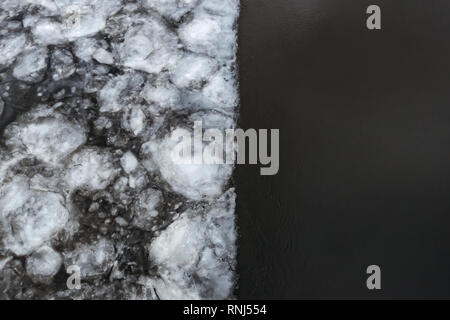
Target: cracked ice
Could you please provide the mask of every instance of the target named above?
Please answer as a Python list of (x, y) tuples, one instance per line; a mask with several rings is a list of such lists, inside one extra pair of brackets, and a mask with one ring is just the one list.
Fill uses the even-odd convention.
[[(193, 121), (203, 121), (204, 127), (233, 128), (236, 123), (238, 99), (236, 72), (236, 27), (240, 0), (2, 0), (0, 7), (0, 299), (225, 299), (234, 297), (236, 253), (235, 193), (230, 180), (233, 167), (225, 165), (176, 165), (169, 156), (174, 143), (170, 138), (175, 129), (192, 130)], [(71, 290), (66, 286), (67, 270), (74, 265), (81, 269), (81, 290)]]

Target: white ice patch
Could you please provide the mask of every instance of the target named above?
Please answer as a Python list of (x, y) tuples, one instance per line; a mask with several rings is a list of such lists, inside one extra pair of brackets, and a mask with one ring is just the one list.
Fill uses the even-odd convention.
[(8, 135), (12, 137), (7, 143), (18, 147), (25, 146), (24, 152), (34, 156), (43, 161), (55, 164), (63, 160), (73, 152), (80, 146), (86, 142), (86, 135), (84, 131), (81, 127), (66, 120), (55, 118), (48, 118), (30, 123), (22, 124), (10, 127)]
[(212, 77), (208, 84), (203, 88), (203, 95), (205, 99), (205, 104), (220, 109), (227, 110), (231, 110), (237, 106), (238, 102), (238, 98), (237, 85), (235, 79), (231, 75), (229, 70), (223, 70), (223, 69)]
[(233, 17), (218, 15), (214, 15), (207, 11), (197, 10), (192, 21), (190, 21), (182, 25), (179, 30), (179, 36), (182, 41), (189, 50), (197, 53), (206, 54), (213, 57), (224, 59), (231, 59), (235, 56), (236, 44), (236, 34), (233, 29), (234, 19)]
[(92, 148), (86, 148), (73, 156), (68, 166), (66, 176), (66, 180), (71, 189), (77, 189), (79, 188), (89, 190), (101, 190), (107, 187), (118, 174), (118, 169), (113, 165), (112, 156), (108, 151), (102, 151)]
[(180, 92), (176, 87), (169, 83), (154, 85), (150, 83), (147, 83), (142, 93), (143, 98), (150, 104), (155, 105), (154, 112), (156, 113), (161, 111), (165, 109), (172, 109), (174, 110), (183, 108), (180, 99)]
[(127, 111), (124, 113), (122, 121), (122, 127), (128, 131), (133, 133), (133, 135), (137, 136), (141, 133), (142, 133), (145, 127), (146, 122), (146, 118), (145, 115), (140, 106), (134, 105), (127, 107)]
[(100, 63), (105, 64), (112, 65), (114, 62), (114, 58), (111, 52), (104, 50), (106, 49), (100, 48), (93, 53), (93, 58)]
[(13, 76), (19, 80), (30, 82), (38, 82), (42, 81), (46, 71), (47, 67), (47, 58), (48, 52), (46, 47), (42, 47), (40, 48), (34, 48), (27, 51), (19, 58), (13, 70)]
[(59, 19), (52, 20), (48, 18), (39, 20), (31, 30), (37, 42), (44, 45), (54, 44), (54, 45), (76, 40), (82, 37), (92, 36), (96, 34), (100, 31), (105, 28), (107, 18), (120, 10), (121, 4), (121, 0), (55, 0), (54, 5), (47, 5), (47, 9), (49, 9), (52, 15), (59, 17)]
[(159, 20), (151, 16), (144, 16), (136, 22), (135, 26), (127, 31), (123, 44), (118, 45), (117, 48), (120, 58), (122, 64), (126, 67), (150, 73), (159, 73), (164, 70), (171, 70), (175, 65), (181, 56), (181, 52), (179, 49), (178, 40), (175, 34)]
[(11, 64), (14, 60), (26, 47), (26, 36), (21, 33), (5, 37), (0, 40), (0, 65), (7, 65)]
[[(215, 207), (203, 215), (190, 211), (184, 212), (180, 218), (174, 222), (155, 239), (150, 246), (149, 252), (150, 260), (158, 265), (161, 276), (160, 280), (155, 281), (154, 285), (158, 295), (163, 299), (194, 299), (205, 298), (207, 293), (201, 291), (205, 286), (213, 291), (208, 293), (208, 299), (224, 299), (230, 295), (233, 284), (233, 277), (229, 270), (234, 263), (236, 234), (234, 218), (234, 206), (235, 198), (233, 190), (229, 190), (217, 203)], [(192, 277), (195, 273), (197, 280)]]
[(82, 279), (89, 277), (105, 274), (112, 266), (115, 258), (115, 250), (113, 244), (109, 241), (105, 239), (100, 239), (99, 241), (85, 245), (78, 245), (75, 250), (64, 254), (64, 263), (66, 268), (70, 266), (75, 265), (80, 268)]
[(63, 197), (58, 194), (54, 193), (31, 190), (26, 177), (16, 176), (13, 181), (3, 186), (0, 190), (0, 224), (3, 236), (3, 244), (4, 248), (19, 256), (26, 255), (38, 248), (54, 236), (63, 229), (68, 220), (69, 216)]
[(140, 88), (143, 84), (143, 78), (137, 74), (133, 73), (127, 73), (116, 77), (108, 81), (108, 82), (99, 93), (98, 96), (100, 107), (100, 112), (118, 112), (127, 108), (127, 102), (132, 100), (140, 94)]
[(126, 152), (122, 157), (120, 161), (121, 163), (121, 165), (125, 172), (128, 174), (132, 173), (138, 167), (139, 163), (138, 161), (132, 152)]
[(62, 264), (62, 258), (60, 254), (48, 246), (43, 246), (37, 250), (28, 257), (26, 261), (26, 270), (31, 279), (35, 282), (38, 283), (48, 284), (51, 283), (52, 279), (58, 272)]
[[(160, 141), (150, 141), (143, 146), (144, 152), (149, 152), (153, 161), (161, 175), (174, 191), (179, 193), (190, 199), (195, 200), (210, 199), (219, 196), (231, 176), (233, 166), (224, 164), (185, 164), (179, 163), (179, 159), (175, 156), (179, 142), (173, 134)], [(191, 158), (191, 154), (187, 155), (181, 155)], [(154, 168), (149, 167), (150, 170)]]
[(186, 14), (194, 8), (199, 1), (200, 0), (144, 0), (144, 5), (149, 8), (156, 11), (166, 18), (177, 21)]
[(216, 61), (206, 56), (190, 54), (183, 57), (178, 63), (176, 67), (173, 72), (171, 79), (174, 84), (178, 87), (184, 89), (188, 88), (193, 89), (198, 89), (202, 88), (211, 76), (217, 69), (217, 65)]
[(81, 38), (74, 42), (74, 54), (80, 59), (87, 62), (91, 61), (92, 59), (93, 54), (97, 51), (97, 42), (92, 38)]

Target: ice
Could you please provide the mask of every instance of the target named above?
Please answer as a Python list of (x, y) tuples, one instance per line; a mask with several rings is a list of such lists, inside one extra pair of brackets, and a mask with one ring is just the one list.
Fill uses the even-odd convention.
[[(236, 66), (236, 28), (239, 0), (1, 0), (0, 5), (0, 112), (3, 132), (0, 132), (0, 299), (232, 299), (235, 282), (236, 234), (234, 224), (234, 191), (230, 180), (233, 166), (184, 163), (191, 155), (176, 156), (179, 140), (173, 140), (178, 132), (191, 136), (194, 121), (202, 121), (204, 129), (228, 129), (236, 126), (238, 100)], [(82, 275), (81, 290), (67, 290), (61, 275), (72, 265), (80, 267)], [(204, 145), (204, 151), (211, 151), (212, 142)], [(8, 119), (12, 110), (17, 111), (17, 117)]]
[(233, 59), (235, 52), (236, 35), (234, 31), (234, 19), (227, 16), (217, 15), (213, 15), (206, 11), (199, 10), (196, 13), (192, 21), (187, 22), (181, 26), (178, 32), (181, 40), (189, 50), (198, 53), (206, 54), (210, 56), (225, 59)]
[(178, 63), (176, 67), (173, 72), (171, 79), (174, 84), (180, 88), (197, 89), (201, 89), (208, 81), (211, 76), (217, 69), (217, 63), (212, 59), (205, 56), (191, 54), (183, 57)]
[(230, 21), (235, 21), (236, 18), (239, 11), (239, 0), (208, 0), (202, 2), (199, 8), (203, 10), (223, 17)]
[(160, 112), (165, 109), (174, 109), (174, 110), (182, 108), (182, 105), (180, 101), (180, 94), (177, 88), (170, 83), (160, 84), (154, 85), (148, 82), (142, 92), (142, 95), (147, 102), (155, 106), (155, 112)]
[(48, 246), (43, 246), (34, 252), (27, 258), (26, 263), (26, 270), (28, 274), (33, 281), (37, 283), (50, 284), (53, 278), (58, 272), (62, 264), (62, 258), (60, 254)]
[(27, 43), (25, 34), (19, 33), (21, 34), (16, 34), (10, 35), (1, 39), (0, 40), (0, 66), (4, 65), (7, 66), (13, 62), (17, 55), (19, 55), (26, 47), (26, 43)]
[(180, 218), (174, 222), (153, 241), (149, 249), (150, 260), (160, 266), (161, 280), (157, 280), (154, 284), (158, 295), (163, 299), (203, 298), (216, 299), (223, 299), (229, 296), (233, 286), (232, 267), (234, 263), (236, 235), (234, 216), (235, 199), (234, 190), (230, 190), (218, 200), (215, 206), (203, 215), (190, 211), (184, 212)]
[(104, 50), (106, 49), (100, 48), (93, 53), (93, 58), (100, 63), (105, 64), (112, 65), (114, 62), (114, 58), (111, 52)]
[(4, 248), (19, 256), (27, 255), (48, 241), (63, 229), (69, 218), (69, 213), (65, 207), (65, 203), (64, 199), (61, 195), (54, 193), (31, 190), (26, 178), (22, 176), (16, 176), (11, 182), (3, 186), (0, 190), (0, 224), (3, 235), (3, 244)]
[(212, 77), (209, 83), (204, 87), (203, 92), (204, 97), (207, 99), (209, 105), (216, 107), (220, 109), (228, 110), (232, 109), (236, 107), (238, 103), (238, 95), (236, 82), (231, 75), (232, 73), (228, 70), (223, 70)]
[(122, 122), (122, 127), (126, 130), (133, 133), (136, 136), (143, 132), (143, 131), (145, 127), (146, 118), (144, 113), (140, 107), (135, 105), (127, 107), (127, 111), (124, 114)]
[(181, 52), (179, 49), (178, 40), (175, 34), (159, 20), (151, 16), (144, 16), (137, 20), (134, 26), (129, 29), (125, 35), (123, 44), (118, 45), (117, 48), (121, 62), (125, 66), (137, 70), (143, 71), (156, 74), (164, 70), (171, 70), (175, 65), (181, 56)]
[(71, 266), (76, 266), (80, 268), (82, 280), (86, 278), (105, 274), (113, 265), (115, 257), (115, 249), (113, 244), (109, 241), (105, 239), (101, 239), (93, 243), (80, 245), (73, 251), (68, 252), (64, 254), (64, 262), (66, 269)]
[(157, 11), (164, 17), (172, 20), (177, 21), (187, 13), (193, 9), (200, 0), (144, 0), (144, 3), (147, 7)]
[(44, 46), (44, 48), (35, 48), (28, 51), (22, 56), (18, 60), (14, 69), (13, 70), (13, 76), (19, 80), (30, 82), (39, 82), (43, 80), (47, 67), (47, 50)]
[(52, 68), (53, 72), (53, 80), (58, 81), (70, 77), (75, 71), (75, 67), (73, 57), (70, 51), (63, 49), (58, 49), (53, 52), (51, 59)]
[(96, 34), (106, 27), (106, 19), (120, 10), (121, 4), (121, 0), (96, 0), (92, 1), (86, 0), (55, 0), (55, 3), (47, 3), (46, 7), (50, 12), (49, 16), (54, 16), (60, 18), (55, 20), (48, 19), (42, 19), (32, 28), (32, 32), (37, 42), (47, 45), (52, 44), (54, 45), (76, 40), (82, 37), (92, 36)]
[(139, 74), (131, 73), (126, 73), (126, 74), (118, 76), (109, 80), (107, 84), (101, 90), (98, 95), (99, 103), (101, 107), (100, 112), (118, 112), (126, 108), (128, 102), (135, 100), (139, 96), (144, 80)]
[(133, 217), (132, 224), (139, 229), (146, 230), (150, 231), (154, 225), (153, 221), (159, 214), (158, 209), (162, 202), (163, 201), (162, 194), (160, 191), (150, 188), (151, 189), (144, 190), (134, 204), (132, 211), (134, 216)]
[[(176, 148), (179, 142), (175, 134), (175, 129), (171, 134), (160, 141), (150, 141), (143, 146), (144, 150), (148, 151), (151, 155), (152, 160), (163, 178), (171, 186), (172, 190), (181, 194), (189, 199), (195, 200), (210, 199), (219, 196), (223, 191), (225, 185), (231, 177), (232, 166), (224, 164), (190, 164), (184, 161), (193, 158), (191, 154), (185, 155), (181, 155), (186, 159), (179, 159), (175, 156)], [(185, 132), (186, 135), (191, 136), (190, 132)]]
[(62, 29), (62, 25), (56, 22), (49, 19), (41, 19), (37, 24), (33, 26), (32, 30), (31, 30), (34, 37), (37, 42), (43, 45), (56, 45), (65, 42), (65, 37)]
[(128, 174), (132, 173), (138, 167), (139, 163), (137, 159), (132, 152), (126, 152), (122, 157), (120, 161), (121, 163), (121, 165), (125, 172)]
[(63, 119), (53, 118), (44, 118), (39, 121), (10, 127), (7, 134), (12, 137), (7, 143), (18, 147), (23, 146), (27, 149), (23, 151), (44, 161), (51, 163), (57, 163), (63, 160), (87, 141), (86, 134), (81, 126)]
[(92, 38), (81, 38), (74, 42), (74, 54), (80, 59), (87, 62), (91, 61), (93, 54), (96, 52), (97, 48), (97, 41)]
[(113, 165), (112, 156), (109, 152), (100, 150), (93, 148), (85, 148), (73, 156), (67, 168), (66, 180), (69, 186), (73, 189), (79, 188), (89, 190), (102, 190), (108, 186), (118, 174), (118, 169)]

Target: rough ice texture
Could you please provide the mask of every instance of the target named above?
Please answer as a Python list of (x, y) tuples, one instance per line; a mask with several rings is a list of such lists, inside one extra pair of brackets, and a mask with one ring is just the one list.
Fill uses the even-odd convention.
[[(230, 180), (233, 166), (217, 164), (182, 164), (175, 162), (172, 156), (176, 143), (172, 138), (175, 132), (192, 133), (194, 121), (202, 121), (204, 129), (212, 128), (227, 129), (236, 125), (238, 99), (236, 73), (236, 27), (240, 0), (1, 0), (0, 8), (0, 299), (232, 299), (235, 285), (236, 234), (235, 221), (235, 193)], [(75, 265), (81, 270), (81, 290), (69, 289), (66, 284), (69, 269)]]

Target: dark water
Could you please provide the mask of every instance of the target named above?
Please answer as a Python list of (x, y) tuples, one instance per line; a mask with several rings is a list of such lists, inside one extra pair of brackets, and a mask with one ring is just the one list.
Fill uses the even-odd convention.
[[(338, 0), (243, 0), (240, 25), (241, 127), (246, 128), (279, 128), (281, 136), (281, 162), (279, 175), (272, 177), (260, 177), (258, 167), (239, 167), (236, 174), (238, 189), (238, 211), (241, 236), (239, 258), (240, 287), (237, 294), (241, 298), (450, 298), (450, 2), (446, 0), (400, 0), (392, 1)], [(378, 4), (382, 11), (382, 31), (370, 31), (365, 28), (366, 9), (369, 4)], [(374, 292), (366, 289), (366, 267), (373, 264), (381, 265), (382, 273), (382, 291)]]

